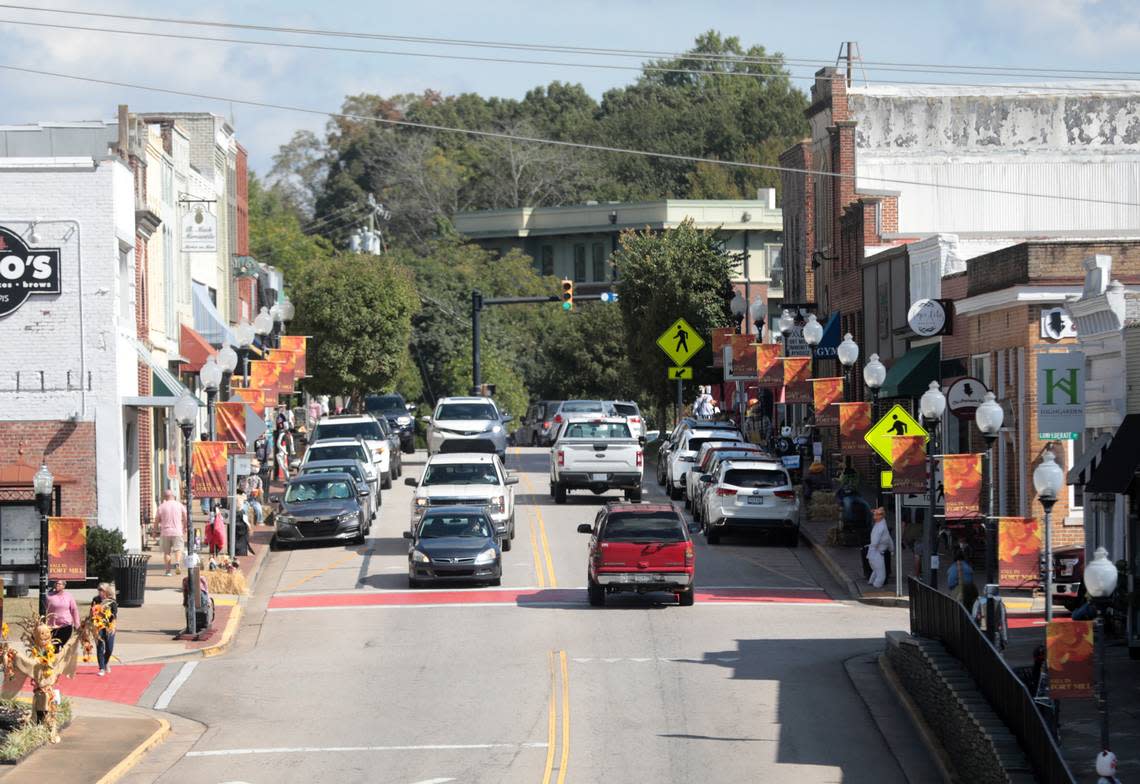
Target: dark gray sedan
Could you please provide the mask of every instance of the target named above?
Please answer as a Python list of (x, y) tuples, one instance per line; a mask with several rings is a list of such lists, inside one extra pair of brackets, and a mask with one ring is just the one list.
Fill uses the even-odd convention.
[(306, 541), (349, 541), (353, 543), (363, 543), (369, 531), (371, 522), (367, 515), (368, 503), (367, 488), (359, 486), (352, 475), (343, 473), (304, 474), (289, 481), (286, 486), (276, 518), (275, 544), (281, 545)]
[(404, 531), (404, 537), (411, 540), (408, 556), (408, 573), (409, 585), (414, 588), (433, 582), (484, 582), (497, 586), (501, 584), (502, 568), (501, 541), (490, 518), (483, 507), (452, 506), (432, 508), (427, 511), (414, 532)]

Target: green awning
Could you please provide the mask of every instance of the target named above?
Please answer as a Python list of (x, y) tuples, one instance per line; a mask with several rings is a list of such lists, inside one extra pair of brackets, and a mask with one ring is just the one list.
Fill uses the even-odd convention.
[(889, 398), (903, 397), (918, 398), (927, 390), (931, 381), (940, 381), (940, 344), (930, 344), (912, 349), (900, 358), (889, 368), (884, 382), (880, 390), (880, 397)]

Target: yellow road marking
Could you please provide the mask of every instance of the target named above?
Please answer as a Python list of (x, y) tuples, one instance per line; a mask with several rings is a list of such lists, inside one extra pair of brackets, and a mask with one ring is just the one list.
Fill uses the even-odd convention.
[(559, 651), (562, 681), (562, 747), (557, 784), (564, 784), (567, 772), (570, 741), (570, 719), (567, 657), (565, 651)]
[[(557, 586), (552, 557), (547, 537), (543, 518), (540, 509), (535, 506), (535, 518), (531, 520), (532, 549), (534, 556), (535, 566), (539, 587), (545, 587), (547, 582), (553, 589)], [(526, 474), (520, 474), (520, 484), (528, 495), (533, 493)], [(542, 562), (545, 561), (548, 577), (544, 577), (542, 570)], [(535, 533), (536, 529), (539, 535), (536, 540)], [(539, 551), (539, 544), (541, 544), (541, 559)]]
[(540, 588), (545, 588), (545, 579), (539, 550), (539, 546), (534, 519), (532, 518), (530, 522), (530, 538), (537, 582)]
[(547, 753), (543, 776), (543, 784), (549, 784), (553, 768), (555, 746), (557, 717), (556, 712), (556, 678), (554, 666), (553, 652), (548, 652), (548, 667), (550, 675), (550, 692), (548, 708), (548, 732)]
[(543, 518), (540, 511), (536, 508), (536, 514), (542, 545), (543, 554), (549, 575), (549, 583), (551, 588), (556, 588), (557, 584), (550, 550)]
[(350, 551), (342, 557), (320, 569), (314, 571), (285, 588), (281, 591), (289, 591), (294, 589), (313, 579), (322, 575), (348, 561), (355, 557), (363, 555), (363, 552), (354, 551)]

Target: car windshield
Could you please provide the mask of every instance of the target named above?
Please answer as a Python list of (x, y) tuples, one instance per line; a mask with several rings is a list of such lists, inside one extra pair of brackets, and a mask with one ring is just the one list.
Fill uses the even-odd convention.
[(364, 477), (361, 475), (357, 466), (353, 464), (343, 464), (345, 465), (325, 466), (309, 466), (304, 468), (302, 473), (306, 475), (311, 474), (334, 473), (347, 473), (354, 477), (356, 481), (364, 481)]
[(426, 539), (452, 537), (486, 539), (492, 536), (490, 527), (482, 515), (470, 514), (468, 515), (428, 515), (422, 522), (418, 534), (420, 539)]
[(564, 437), (568, 438), (613, 439), (627, 438), (631, 437), (628, 425), (624, 423), (613, 423), (603, 422), (597, 423), (586, 422), (582, 423), (568, 423)]
[(636, 404), (620, 403), (614, 403), (613, 406), (619, 415), (626, 416), (639, 416), (640, 413)]
[(365, 399), (365, 410), (371, 413), (375, 412), (387, 414), (407, 414), (405, 403), (401, 396), (370, 396)]
[(437, 485), (496, 485), (500, 483), (494, 466), (489, 462), (487, 463), (440, 464), (429, 464), (426, 469), (422, 484), (426, 486)]
[(448, 403), (441, 405), (434, 416), (435, 420), (497, 420), (498, 416), (493, 405), (485, 403)]
[(770, 488), (783, 486), (788, 484), (788, 478), (783, 471), (776, 469), (727, 469), (722, 483), (733, 486), (748, 488)]
[(310, 446), (306, 454), (311, 460), (369, 460), (368, 456), (363, 446), (358, 444), (346, 445), (337, 445), (323, 446), (318, 443)]
[(620, 542), (685, 542), (685, 535), (681, 520), (675, 515), (665, 513), (633, 512), (618, 512), (610, 515), (606, 522), (603, 537), (603, 541)]
[(355, 493), (345, 480), (316, 479), (310, 480), (304, 480), (292, 483), (287, 488), (284, 499), (286, 503), (299, 503), (317, 500), (348, 499), (353, 498)]
[(608, 405), (600, 401), (579, 400), (577, 401), (568, 401), (564, 403), (561, 409), (563, 413), (588, 412), (604, 412), (608, 410)]
[(367, 421), (349, 422), (320, 422), (314, 430), (313, 437), (314, 441), (325, 439), (340, 438), (353, 438), (360, 437), (370, 440), (384, 440), (384, 434), (378, 422), (370, 417)]

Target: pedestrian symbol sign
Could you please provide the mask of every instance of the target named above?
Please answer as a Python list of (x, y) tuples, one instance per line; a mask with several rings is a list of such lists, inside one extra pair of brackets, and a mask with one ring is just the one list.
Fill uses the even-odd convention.
[(891, 439), (896, 436), (905, 435), (923, 435), (925, 441), (929, 441), (929, 434), (910, 414), (903, 406), (896, 404), (865, 433), (864, 439), (881, 458), (889, 465), (892, 459), (891, 448)]
[(668, 370), (668, 380), (693, 380), (693, 369), (690, 367), (670, 367)]
[[(706, 343), (683, 318), (679, 318), (656, 340), (657, 344), (672, 361), (675, 366), (684, 366)], [(671, 374), (669, 378), (676, 378)]]

